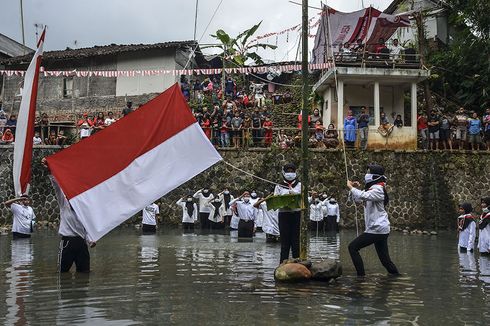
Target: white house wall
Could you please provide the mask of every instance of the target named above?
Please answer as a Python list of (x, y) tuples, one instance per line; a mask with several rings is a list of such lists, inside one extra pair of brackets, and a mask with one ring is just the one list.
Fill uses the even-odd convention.
[[(117, 76), (116, 96), (137, 95), (152, 93), (160, 93), (171, 86), (178, 81), (178, 77), (171, 74), (164, 74), (157, 76), (118, 77)], [(117, 65), (117, 70), (151, 70), (166, 69), (173, 70), (176, 68), (175, 57), (175, 50), (170, 50), (162, 51), (154, 51), (136, 56), (133, 54), (127, 54), (118, 56)]]

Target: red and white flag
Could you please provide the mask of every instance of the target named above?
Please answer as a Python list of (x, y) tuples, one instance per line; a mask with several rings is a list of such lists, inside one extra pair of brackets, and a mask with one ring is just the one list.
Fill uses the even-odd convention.
[(164, 92), (135, 111), (103, 130), (47, 158), (47, 162), (52, 173), (86, 230), (89, 240), (96, 241), (148, 205), (223, 159), (209, 141), (192, 114), (177, 83)]
[(22, 97), (16, 125), (13, 167), (13, 179), (15, 195), (19, 196), (23, 194), (27, 194), (29, 190), (29, 185), (31, 178), (31, 169), (32, 153), (34, 130), (36, 105), (41, 58), (43, 53), (43, 47), (46, 29), (44, 29), (38, 42), (36, 51), (25, 74), (22, 92)]

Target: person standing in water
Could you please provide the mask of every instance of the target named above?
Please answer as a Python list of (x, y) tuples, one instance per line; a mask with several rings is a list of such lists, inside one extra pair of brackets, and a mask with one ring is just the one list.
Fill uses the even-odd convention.
[[(289, 258), (289, 252), (292, 251), (292, 258), (299, 258), (300, 250), (300, 229), (301, 209), (279, 208), (278, 218), (281, 244), (280, 263)], [(273, 195), (301, 194), (301, 183), (297, 180), (296, 167), (293, 163), (289, 163), (284, 166), (282, 171), (283, 181), (280, 185), (276, 185)]]
[(332, 231), (335, 232), (339, 232), (339, 226), (338, 224), (340, 220), (340, 213), (339, 206), (335, 198), (332, 197), (324, 201), (324, 205), (326, 209), (326, 219), (325, 217), (326, 231), (328, 232)]
[(176, 204), (182, 207), (183, 213), (182, 220), (183, 230), (185, 231), (190, 230), (194, 230), (194, 224), (196, 220), (197, 222), (198, 216), (198, 208), (196, 204), (193, 200), (193, 194), (188, 195), (183, 197), (178, 200)]
[(256, 209), (252, 206), (250, 194), (247, 190), (241, 196), (235, 199), (230, 203), (231, 205), (236, 204), (236, 208), (238, 213), (239, 218), (238, 229), (238, 237), (247, 238), (252, 238), (254, 234), (254, 224), (256, 217)]
[(195, 198), (199, 200), (199, 217), (200, 225), (201, 229), (209, 229), (210, 225), (209, 217), (210, 211), (210, 207), (206, 204), (213, 199), (214, 199), (214, 196), (209, 189), (210, 188), (205, 187), (205, 188), (199, 190), (192, 196)]
[(30, 201), (28, 195), (23, 195), (18, 198), (14, 198), (3, 203), (10, 208), (13, 214), (12, 235), (14, 240), (22, 238), (30, 238), (33, 231), (33, 225), (36, 217), (32, 208), (30, 205)]
[(490, 197), (486, 197), (481, 199), (482, 214), (480, 218), (479, 227), (479, 237), (478, 246), (480, 255), (490, 255)]
[(473, 252), (476, 234), (476, 224), (473, 214), (472, 216), (473, 208), (470, 203), (464, 203), (459, 206), (459, 214), (457, 222), (459, 235), (458, 236), (458, 244), (460, 252), (466, 252), (468, 251)]
[(143, 209), (142, 214), (142, 233), (145, 234), (155, 234), (156, 232), (156, 227), (159, 214), (159, 206), (155, 203), (151, 203), (153, 204), (148, 205)]
[(356, 189), (360, 183), (347, 180), (347, 186), (352, 197), (355, 202), (364, 202), (365, 231), (350, 243), (348, 247), (350, 255), (358, 276), (365, 276), (364, 265), (359, 250), (370, 245), (374, 244), (378, 256), (382, 264), (390, 274), (398, 276), (399, 272), (389, 255), (388, 242), (388, 238), (390, 231), (390, 223), (388, 219), (388, 215), (385, 209), (389, 202), (389, 198), (385, 188), (386, 182), (385, 171), (382, 166), (375, 164), (369, 164), (367, 172), (365, 176), (365, 190)]
[(229, 192), (231, 191), (227, 188), (226, 187), (222, 193), (218, 195), (221, 199), (223, 203), (225, 210), (226, 213), (224, 217), (224, 222), (225, 226), (230, 226), (231, 219), (233, 214), (232, 209), (230, 203), (234, 198), (234, 196)]

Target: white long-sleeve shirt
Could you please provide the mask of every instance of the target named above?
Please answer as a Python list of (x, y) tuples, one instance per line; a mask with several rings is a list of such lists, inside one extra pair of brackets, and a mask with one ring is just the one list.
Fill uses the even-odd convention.
[(370, 187), (368, 190), (364, 191), (354, 188), (352, 188), (351, 192), (353, 200), (357, 202), (364, 202), (365, 210), (364, 208), (365, 227), (365, 233), (380, 234), (386, 234), (390, 233), (390, 224), (387, 213), (384, 206), (384, 191), (382, 185), (377, 184)]
[(230, 202), (231, 205), (236, 204), (239, 219), (246, 221), (255, 221), (256, 217), (256, 213), (255, 215), (256, 210), (253, 206), (250, 201), (247, 203), (237, 198)]
[[(480, 253), (490, 253), (490, 223), (488, 223), (485, 228), (481, 229), (479, 233), (479, 235), (478, 248)], [(487, 214), (482, 214), (481, 221), (484, 218), (490, 219), (490, 213), (485, 213)]]
[(263, 215), (263, 219), (262, 230), (267, 234), (273, 235), (275, 236), (279, 236), (278, 215), (278, 211), (276, 210), (268, 210), (266, 202), (264, 200), (259, 206), (260, 211), (262, 211)]
[(199, 212), (202, 213), (209, 213), (210, 211), (210, 209), (208, 205), (207, 206), (207, 202), (213, 199), (214, 199), (214, 195), (211, 192), (208, 197), (205, 197), (202, 192), (203, 191), (199, 190), (192, 196), (195, 198), (199, 200)]
[[(229, 204), (229, 206), (227, 210), (225, 206), (226, 211), (226, 215), (229, 216), (233, 215), (232, 209), (231, 208), (231, 204)], [(222, 201), (223, 205), (225, 205), (225, 196), (226, 195), (223, 194), (219, 195), (219, 197)], [(234, 196), (230, 194), (230, 202), (233, 200), (234, 200)]]
[(326, 210), (326, 216), (336, 216), (336, 222), (338, 223), (340, 220), (340, 212), (338, 203), (332, 204), (329, 202), (327, 201), (326, 200), (324, 205)]
[(322, 202), (319, 201), (318, 203), (311, 203), (310, 206), (310, 220), (316, 222), (322, 221), (323, 220), (324, 210), (325, 209), (322, 203)]
[(75, 212), (72, 208), (69, 202), (53, 176), (50, 175), (49, 177), (53, 186), (59, 207), (60, 211), (60, 222), (59, 229), (58, 233), (62, 236), (66, 236), (70, 237), (79, 236), (87, 240), (87, 235), (86, 231), (84, 227), (78, 218)]
[(179, 199), (176, 204), (182, 207), (183, 210), (182, 223), (194, 223), (198, 218), (198, 208), (196, 203), (193, 203), (193, 210), (192, 215), (189, 215), (189, 213), (186, 205), (186, 201)]
[(459, 247), (465, 248), (468, 250), (472, 250), (474, 247), (475, 240), (476, 234), (476, 223), (473, 221), (469, 223), (469, 224), (465, 229), (460, 231), (459, 234), (459, 239), (458, 243)]

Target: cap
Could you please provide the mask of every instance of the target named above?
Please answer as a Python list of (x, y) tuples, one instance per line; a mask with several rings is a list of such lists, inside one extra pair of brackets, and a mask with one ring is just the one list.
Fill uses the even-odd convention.
[(373, 163), (368, 165), (368, 168), (371, 174), (382, 175), (384, 175), (385, 171), (384, 167), (378, 164)]
[(473, 208), (471, 204), (466, 202), (467, 203), (463, 203), (458, 206), (463, 209), (466, 214), (471, 213), (473, 210)]
[(296, 171), (296, 167), (294, 163), (288, 163), (283, 166), (283, 171), (286, 171), (291, 170)]

